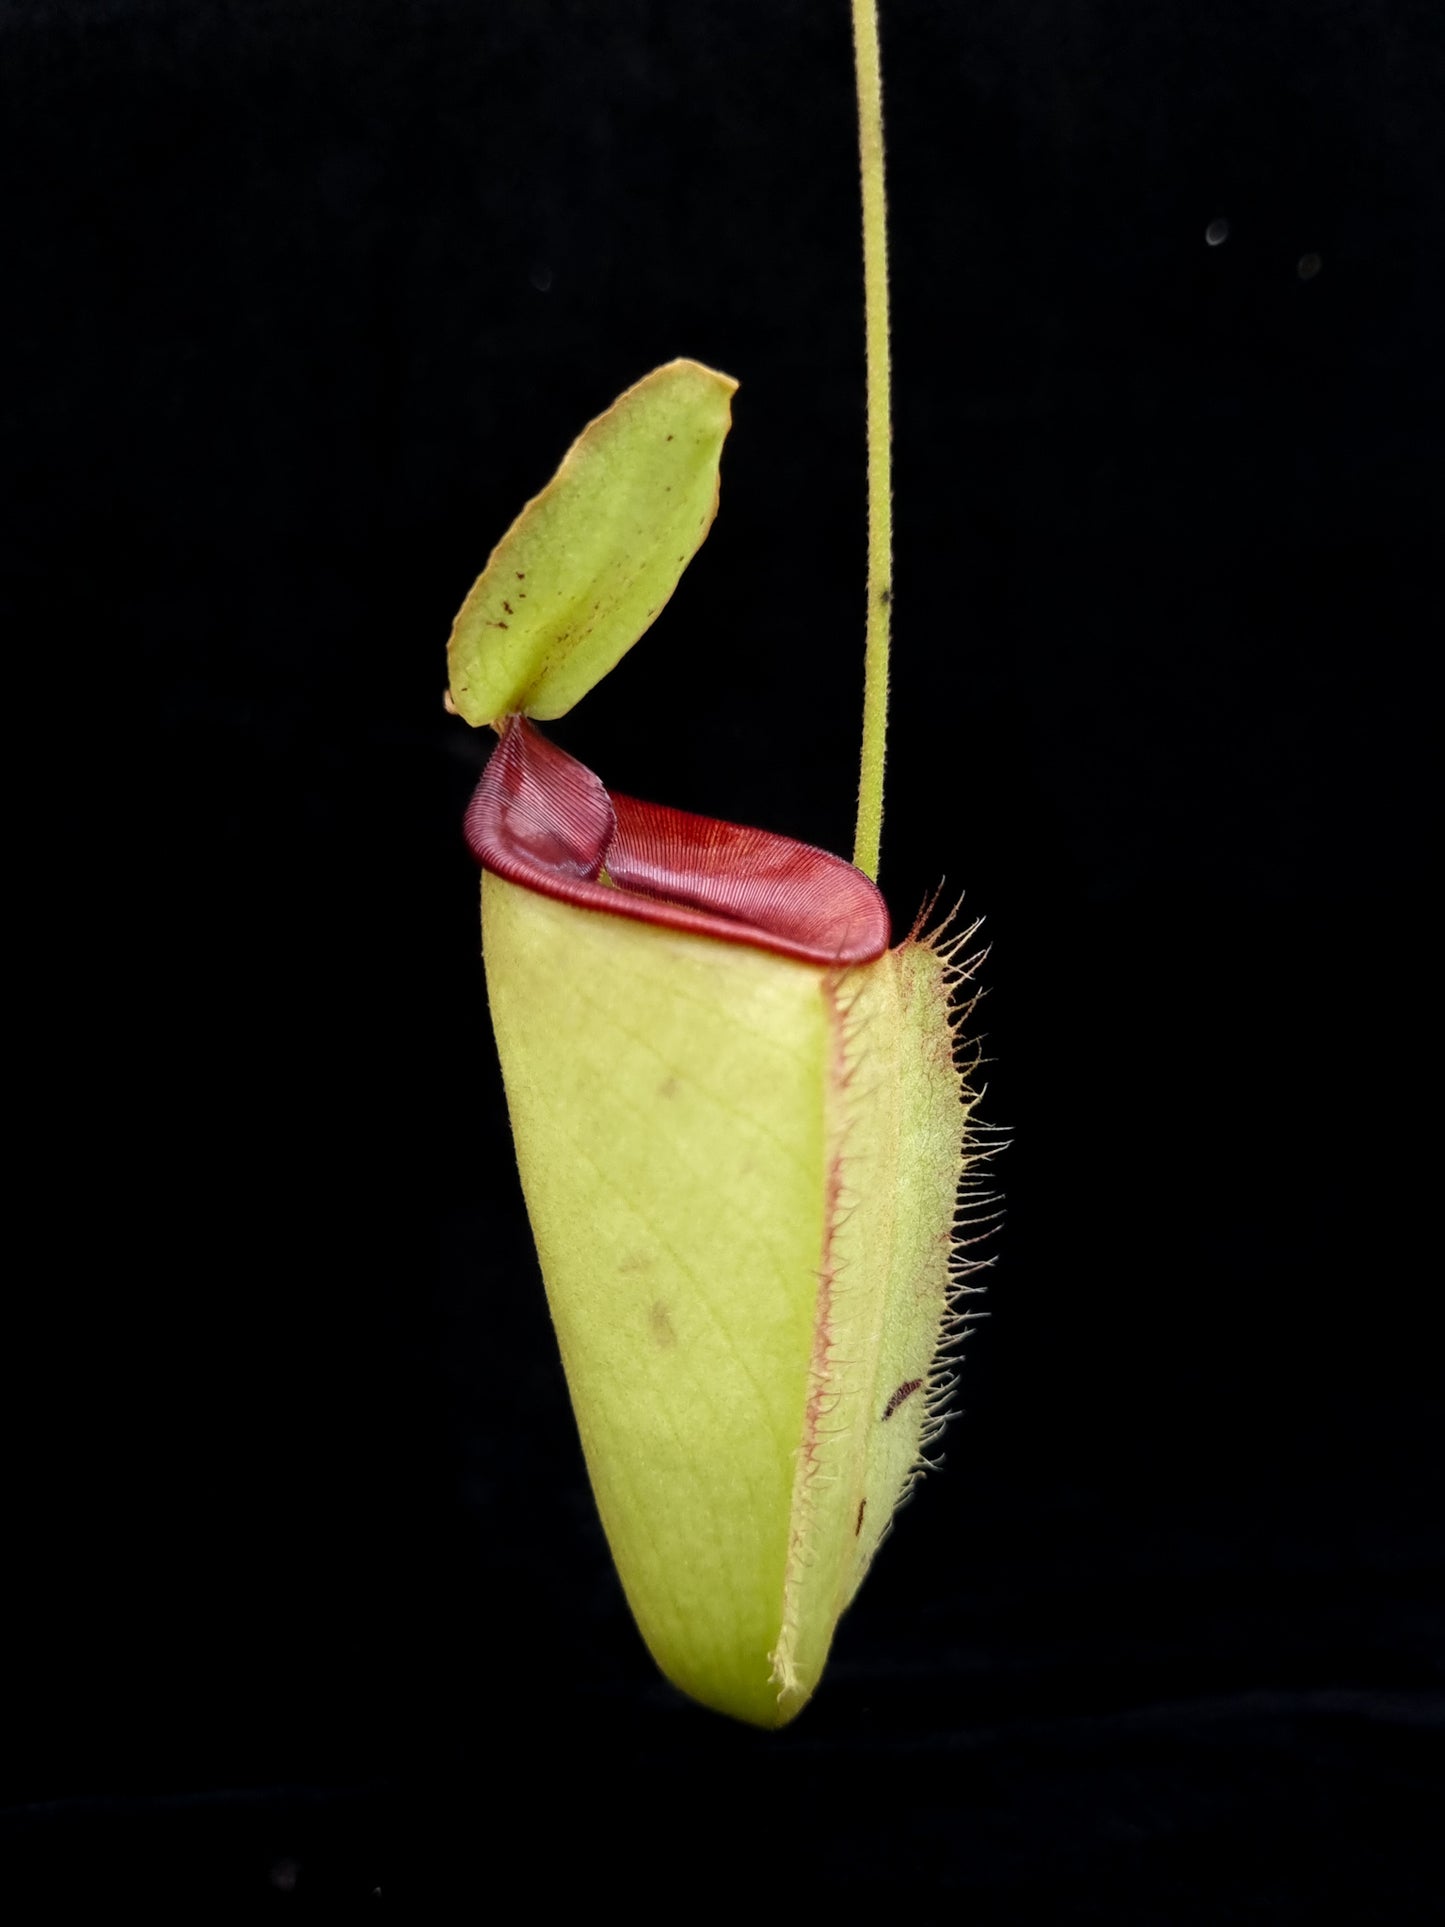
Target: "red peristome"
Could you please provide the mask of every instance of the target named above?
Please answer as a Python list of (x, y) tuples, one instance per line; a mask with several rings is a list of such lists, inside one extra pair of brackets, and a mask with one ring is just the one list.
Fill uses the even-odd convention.
[[(748, 945), (820, 965), (847, 965), (871, 961), (887, 949), (890, 933), (887, 909), (875, 885), (852, 865), (826, 851), (771, 833), (609, 794), (593, 773), (550, 742), (523, 717), (513, 716), (487, 765), (464, 819), (468, 846), (482, 866), (513, 882), (564, 902), (690, 933)], [(598, 879), (604, 867), (613, 888)]]

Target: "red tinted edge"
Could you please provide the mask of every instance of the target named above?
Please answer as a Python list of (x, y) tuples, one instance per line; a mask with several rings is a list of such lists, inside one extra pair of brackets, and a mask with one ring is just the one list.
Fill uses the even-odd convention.
[[(888, 948), (890, 929), (886, 904), (873, 882), (845, 860), (794, 839), (608, 793), (594, 773), (554, 745), (523, 717), (510, 718), (466, 812), (465, 835), (473, 856), (488, 871), (559, 901), (687, 933), (751, 946), (803, 961), (836, 966), (871, 962)], [(598, 880), (604, 866), (614, 888)]]

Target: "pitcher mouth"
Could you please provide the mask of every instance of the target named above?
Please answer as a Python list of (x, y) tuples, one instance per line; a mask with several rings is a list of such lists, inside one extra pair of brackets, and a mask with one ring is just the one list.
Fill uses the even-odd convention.
[(835, 968), (871, 962), (887, 950), (891, 936), (887, 906), (873, 881), (843, 858), (792, 838), (610, 793), (592, 771), (552, 743), (523, 716), (510, 716), (465, 814), (468, 848), (482, 867), (513, 883), (576, 906)]

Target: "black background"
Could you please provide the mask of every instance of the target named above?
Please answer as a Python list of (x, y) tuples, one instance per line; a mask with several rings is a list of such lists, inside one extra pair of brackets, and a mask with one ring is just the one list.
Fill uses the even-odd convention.
[(496, 536), (586, 419), (655, 362), (686, 352), (740, 378), (718, 525), (654, 632), (556, 734), (619, 788), (849, 847), (864, 567), (861, 310), (849, 35), (843, 0), (111, 0), (27, 5), (0, 6), (9, 750), (29, 771), (12, 823), (13, 876), (36, 886), (13, 951), (35, 982), (13, 1005), (14, 1221), (3, 1748), (10, 1889), (371, 1910), (418, 1896), (595, 1906), (814, 1905), (985, 1922), (1426, 1919), (1441, 1709), (1434, 1244), (1414, 1246), (1437, 1061), (1427, 1040), (1426, 653), (1439, 647), (1442, 34), (1433, 8), (1303, 0), (1117, 7), (1100, 0), (889, 0), (883, 11), (895, 252), (897, 660), (883, 882), (902, 923), (942, 875), (987, 922), (988, 1116), (1011, 1127), (1005, 1226), (947, 1451), (842, 1627), (819, 1699), (785, 1735), (755, 1736), (688, 1707), (656, 1678), (627, 1618), (588, 1499), (509, 1151), (459, 817), (486, 746), (440, 707), (449, 620)]

